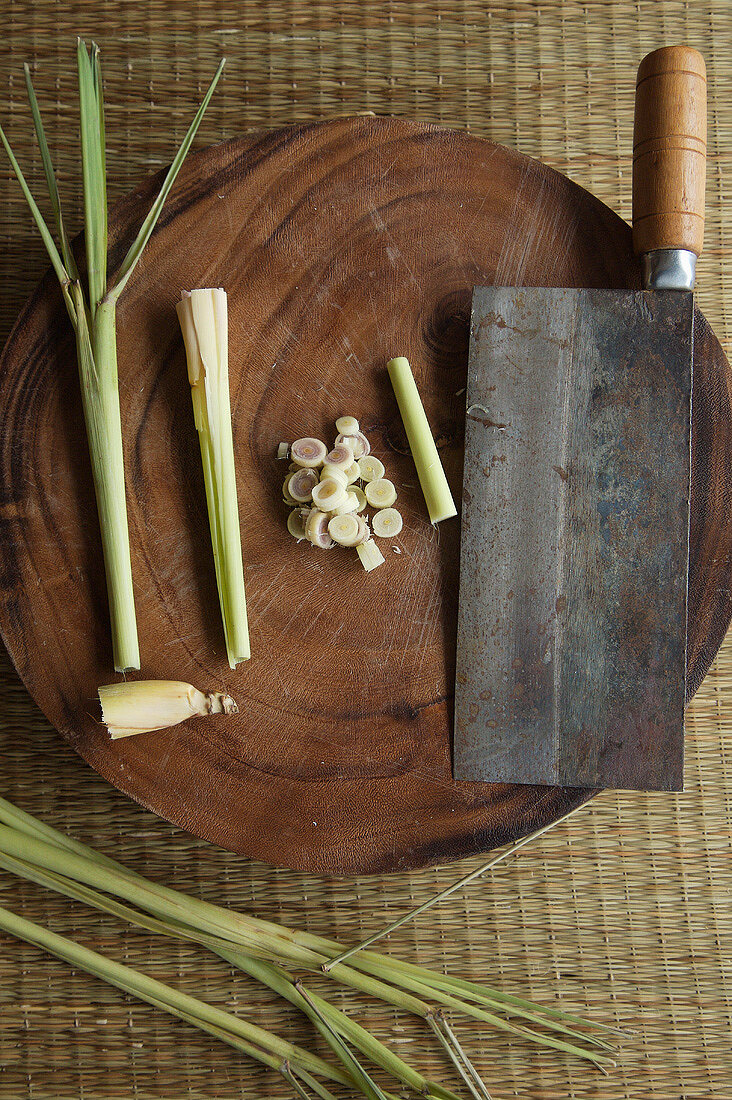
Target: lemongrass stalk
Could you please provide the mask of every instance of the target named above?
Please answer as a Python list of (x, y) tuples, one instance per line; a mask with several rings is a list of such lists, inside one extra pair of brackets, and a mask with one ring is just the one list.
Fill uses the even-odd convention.
[(102, 716), (112, 739), (116, 739), (171, 727), (189, 718), (224, 713), (229, 714), (238, 713), (238, 707), (232, 697), (225, 693), (212, 691), (204, 693), (187, 683), (178, 681), (153, 680), (149, 681), (127, 681), (99, 687), (98, 691), (102, 710)]
[[(302, 995), (295, 989), (293, 976), (279, 965), (255, 958), (214, 936), (201, 933), (190, 927), (175, 921), (156, 918), (65, 877), (0, 852), (0, 867), (37, 884), (158, 935), (186, 939), (206, 947), (233, 966), (265, 985), (313, 1018)], [(313, 993), (321, 1012), (327, 1015), (332, 1026), (376, 1064), (416, 1091), (427, 1093), (436, 1086), (415, 1071), (387, 1047), (343, 1012)], [(320, 1031), (317, 1016), (313, 1021)], [(449, 1093), (448, 1100), (458, 1100)]]
[(1, 127), (0, 137), (62, 289), (63, 299), (76, 334), (78, 370), (101, 536), (108, 597), (114, 668), (121, 672), (140, 668), (140, 663), (128, 532), (116, 347), (115, 314), (117, 300), (139, 260), (194, 137), (222, 71), (222, 61), (151, 208), (114, 279), (107, 281), (107, 220), (106, 145), (101, 71), (98, 46), (78, 40), (77, 49), (80, 115), (80, 143), (83, 185), (87, 288), (84, 292), (62, 217), (57, 184), (39, 108), (27, 65), (24, 75), (61, 252), (56, 245)]
[[(48, 875), (60, 869), (141, 906), (146, 911), (162, 917), (166, 927), (152, 928), (146, 917), (143, 926), (167, 934), (179, 935), (198, 941), (218, 952), (219, 947), (229, 950), (242, 946), (253, 954), (279, 962), (288, 961), (308, 969), (318, 969), (329, 956), (333, 960), (342, 950), (338, 942), (306, 932), (294, 931), (262, 919), (232, 912), (153, 884), (113, 860), (58, 832), (0, 797), (0, 849), (8, 858), (28, 856), (37, 869), (39, 858), (49, 868)], [(586, 1027), (602, 1028), (556, 1008), (546, 1008), (476, 983), (435, 973), (421, 966), (366, 950), (349, 966), (335, 965), (330, 974), (336, 980), (426, 1019), (433, 1010), (430, 1004), (412, 994), (429, 995), (431, 1001), (474, 1016), (471, 999), (510, 1014), (523, 1015), (574, 1040), (608, 1047), (593, 1036), (567, 1028), (563, 1021)], [(502, 1029), (543, 1044), (546, 1037), (503, 1021)], [(107, 899), (106, 909), (134, 922), (136, 917), (124, 907)], [(51, 887), (104, 909), (100, 904), (48, 881)], [(570, 1052), (598, 1063), (594, 1055), (572, 1045)], [(479, 1018), (493, 1024), (492, 1013)], [(107, 877), (95, 877), (95, 868)]]
[(408, 360), (402, 356), (391, 359), (386, 365), (402, 419), (431, 522), (436, 524), (458, 514)]
[(349, 1076), (324, 1060), (260, 1027), (206, 1003), (80, 945), (0, 906), (0, 929), (36, 946), (112, 985), (214, 1034), (222, 1040), (239, 1049), (245, 1044), (245, 1052), (258, 1059), (261, 1053), (302, 1066), (307, 1070), (341, 1084), (352, 1084)]
[(195, 425), (199, 435), (213, 553), (228, 660), (232, 669), (250, 657), (250, 652), (235, 471), (228, 368), (228, 328), (226, 291), (218, 289), (198, 289), (184, 295), (177, 307), (184, 340), (193, 404)]

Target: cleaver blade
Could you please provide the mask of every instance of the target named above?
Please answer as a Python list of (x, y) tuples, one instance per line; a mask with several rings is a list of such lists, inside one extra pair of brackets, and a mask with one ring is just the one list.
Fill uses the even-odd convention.
[(694, 271), (703, 229), (705, 84), (703, 58), (685, 46), (657, 50), (642, 62), (638, 76), (634, 157), (634, 242), (643, 266), (644, 291), (482, 287), (474, 291), (467, 389), (454, 740), (454, 775), (456, 780), (673, 791), (682, 789), (689, 536), (690, 446)]

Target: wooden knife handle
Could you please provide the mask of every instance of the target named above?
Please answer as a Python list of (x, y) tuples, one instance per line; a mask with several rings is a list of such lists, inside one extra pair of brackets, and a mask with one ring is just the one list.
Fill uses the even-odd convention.
[(633, 163), (633, 244), (636, 255), (657, 249), (685, 249), (700, 256), (703, 242), (706, 163), (706, 71), (704, 59), (697, 50), (683, 45), (658, 49), (646, 56), (639, 66), (636, 86)]

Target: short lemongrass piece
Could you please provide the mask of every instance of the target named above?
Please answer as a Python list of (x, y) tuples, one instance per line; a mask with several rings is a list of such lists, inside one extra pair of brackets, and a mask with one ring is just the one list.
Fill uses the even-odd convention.
[(351, 447), (345, 444), (336, 445), (327, 455), (324, 463), (339, 468), (345, 473), (354, 464), (354, 455)]
[(358, 463), (354, 460), (351, 466), (346, 470), (347, 482), (350, 485), (354, 483), (362, 477)]
[(396, 488), (390, 480), (385, 478), (381, 478), (366, 483), (364, 492), (367, 500), (370, 505), (375, 508), (388, 508), (392, 506), (397, 498)]
[(358, 545), (360, 540), (360, 526), (357, 517), (351, 513), (347, 513), (341, 515), (335, 516), (328, 522), (328, 530), (333, 540), (341, 546), (348, 547), (353, 547)]
[(350, 492), (356, 496), (358, 504), (357, 510), (359, 513), (364, 511), (368, 504), (364, 491), (359, 487), (354, 485), (350, 488)]
[(320, 479), (323, 480), (328, 477), (333, 478), (339, 481), (345, 486), (349, 485), (347, 471), (341, 466), (333, 465), (329, 463), (325, 463), (320, 470)]
[(277, 454), (276, 456), (278, 460), (287, 460), (290, 456), (290, 444), (283, 441), (278, 444)]
[(237, 495), (229, 385), (227, 294), (222, 288), (206, 288), (184, 293), (177, 309), (184, 339), (193, 404), (195, 425), (199, 435), (215, 569), (228, 661), (232, 669), (250, 657), (250, 651)]
[(392, 507), (389, 507), (377, 510), (372, 519), (372, 528), (375, 535), (382, 538), (388, 538), (396, 536), (401, 532), (403, 525), (403, 520), (399, 511)]
[(99, 687), (98, 691), (102, 710), (102, 717), (112, 739), (117, 739), (171, 727), (191, 717), (204, 717), (214, 714), (229, 714), (238, 713), (238, 706), (229, 694), (215, 691), (202, 692), (186, 682), (161, 680), (146, 680), (142, 681), (127, 681)]
[(360, 427), (359, 422), (355, 417), (346, 415), (340, 417), (335, 421), (335, 425), (337, 433), (347, 435), (352, 435), (358, 432)]
[(327, 448), (323, 442), (312, 437), (304, 437), (297, 440), (290, 447), (290, 458), (301, 467), (310, 468), (316, 468), (322, 465), (326, 458)]
[(427, 507), (431, 523), (435, 524), (458, 514), (408, 360), (404, 357), (395, 357), (388, 362), (387, 369), (393, 388)]
[(333, 478), (325, 478), (312, 488), (312, 500), (316, 507), (323, 511), (331, 511), (343, 504), (347, 496), (347, 488), (340, 482)]
[(364, 568), (368, 573), (384, 562), (383, 554), (374, 540), (370, 538), (356, 547), (357, 553)]
[(317, 485), (319, 480), (317, 471), (313, 469), (303, 468), (291, 475), (288, 484), (288, 492), (291, 498), (299, 503), (304, 504), (312, 500), (312, 489)]
[(349, 489), (342, 504), (335, 508), (330, 509), (332, 515), (336, 516), (358, 512), (359, 500), (354, 491)]
[(340, 433), (336, 438), (336, 446), (347, 445), (353, 453), (355, 459), (359, 459), (370, 454), (370, 444), (365, 434), (360, 431), (350, 434), (346, 434)]
[(359, 524), (360, 533), (359, 534), (359, 541), (357, 545), (367, 542), (371, 537), (371, 530), (364, 516), (359, 514), (357, 517)]
[(302, 510), (296, 508), (290, 512), (287, 522), (287, 528), (289, 533), (299, 542), (306, 539), (305, 526), (305, 517), (302, 513)]
[(298, 503), (294, 497), (290, 493), (289, 489), (291, 478), (295, 476), (294, 472), (288, 473), (288, 475), (283, 482), (282, 489), (282, 493), (283, 501), (290, 506), (294, 506)]
[(310, 512), (305, 522), (305, 531), (306, 537), (311, 544), (322, 549), (330, 549), (333, 545), (333, 540), (328, 530), (330, 516), (317, 508), (313, 508)]
[(197, 131), (224, 66), (222, 61), (169, 169), (160, 190), (119, 269), (110, 281), (107, 277), (107, 190), (105, 152), (106, 145), (101, 67), (99, 47), (77, 39), (77, 60), (80, 112), (80, 157), (82, 168), (86, 261), (86, 291), (81, 281), (61, 213), (59, 193), (43, 125), (28, 66), (25, 71), (26, 86), (60, 247), (60, 253), (1, 127), (0, 138), (61, 286), (63, 299), (76, 335), (78, 369), (100, 530), (108, 596), (114, 668), (121, 672), (140, 668), (140, 662), (131, 565), (125, 487), (116, 344), (116, 304), (143, 251)]
[(358, 465), (361, 479), (367, 482), (372, 482), (384, 477), (385, 472), (385, 468), (382, 462), (373, 455), (369, 455), (358, 460)]

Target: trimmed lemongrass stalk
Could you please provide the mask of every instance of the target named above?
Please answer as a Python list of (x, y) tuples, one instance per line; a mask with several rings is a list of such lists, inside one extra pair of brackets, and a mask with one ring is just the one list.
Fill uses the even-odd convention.
[(107, 726), (112, 740), (167, 728), (195, 716), (205, 717), (212, 714), (227, 714), (238, 713), (238, 707), (231, 696), (222, 692), (202, 692), (188, 683), (178, 681), (151, 680), (147, 681), (129, 681), (103, 686), (98, 689), (103, 721)]
[(409, 362), (405, 357), (396, 357), (387, 362), (387, 369), (395, 395), (432, 525), (457, 515), (457, 511), (417, 388)]
[[(232, 965), (266, 986), (310, 1016), (307, 1004), (294, 985), (294, 977), (280, 966), (249, 955), (223, 940), (196, 931), (174, 921), (158, 919), (65, 877), (0, 852), (0, 867), (28, 880), (156, 934), (178, 939), (183, 938), (204, 946)], [(311, 993), (323, 1013), (327, 1015), (332, 1026), (368, 1058), (417, 1092), (447, 1100), (457, 1100), (452, 1093), (433, 1082), (429, 1082), (366, 1030), (323, 998)], [(103, 864), (106, 858), (89, 849), (95, 860)], [(312, 1023), (320, 1030), (315, 1018)]]
[[(109, 892), (147, 911), (160, 926), (153, 929), (195, 940), (215, 950), (244, 948), (247, 953), (278, 963), (292, 964), (315, 971), (341, 954), (344, 948), (335, 941), (221, 908), (152, 883), (117, 863), (42, 823), (0, 798), (0, 847), (4, 865), (16, 861), (9, 869), (81, 900), (89, 900), (87, 887), (62, 885), (66, 878)], [(372, 952), (362, 952), (351, 965), (333, 965), (329, 973), (335, 980), (428, 1020), (435, 1015), (435, 1005), (451, 1008), (510, 1033), (593, 1062), (599, 1068), (614, 1062), (606, 1056), (580, 1047), (580, 1042), (610, 1050), (606, 1042), (577, 1028), (611, 1030), (555, 1008), (546, 1008), (479, 984), (433, 972), (425, 968)], [(496, 1015), (521, 1017), (566, 1038), (556, 1038), (515, 1024)], [(106, 899), (109, 910), (131, 920), (128, 908)], [(471, 1001), (495, 1010), (489, 1013)]]
[(56, 245), (1, 127), (0, 137), (61, 287), (63, 298), (76, 335), (78, 366), (83, 406), (101, 534), (110, 616), (114, 667), (121, 672), (140, 668), (140, 663), (128, 533), (116, 348), (115, 312), (117, 301), (141, 256), (196, 133), (222, 71), (222, 61), (155, 200), (121, 266), (110, 283), (107, 278), (107, 194), (105, 153), (106, 145), (101, 71), (98, 46), (92, 42), (91, 49), (79, 38), (77, 52), (80, 111), (80, 138), (83, 184), (87, 286), (85, 294), (62, 217), (58, 189), (40, 113), (27, 64), (25, 68), (26, 84), (58, 239)]
[(200, 1000), (78, 944), (0, 906), (0, 929), (43, 949), (47, 952), (140, 999), (194, 1025), (269, 1066), (278, 1070), (285, 1061), (296, 1071), (299, 1067), (342, 1085), (354, 1084), (350, 1076), (328, 1062), (260, 1027)]
[(195, 425), (199, 435), (216, 576), (228, 658), (231, 669), (250, 657), (250, 653), (237, 496), (229, 389), (227, 295), (222, 288), (187, 291), (176, 306), (186, 350), (189, 381), (191, 385)]

